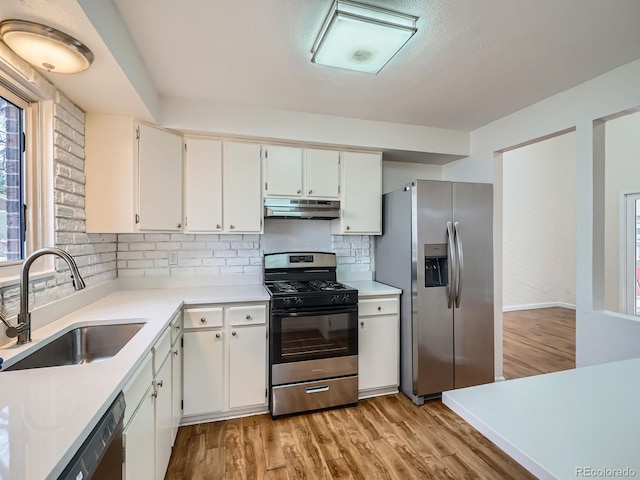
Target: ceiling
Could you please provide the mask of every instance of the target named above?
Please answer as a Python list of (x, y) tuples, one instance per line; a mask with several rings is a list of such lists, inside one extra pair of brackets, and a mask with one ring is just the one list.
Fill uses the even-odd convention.
[[(124, 30), (115, 36), (103, 23), (106, 14), (87, 10), (101, 4), (112, 9), (107, 0), (1, 0), (0, 19), (15, 17), (39, 21), (59, 28), (85, 42), (96, 54), (95, 64), (87, 71), (73, 76), (45, 75), (85, 110), (132, 114), (145, 118), (163, 98), (202, 100), (227, 106), (252, 106), (469, 131), (640, 57), (640, 1), (618, 0), (614, 3), (595, 0), (367, 0), (372, 4), (419, 16), (417, 34), (377, 76), (311, 64), (309, 51), (331, 2), (325, 0), (112, 0)], [(141, 67), (136, 71), (132, 66), (138, 59)], [(144, 92), (141, 83), (151, 87)]]

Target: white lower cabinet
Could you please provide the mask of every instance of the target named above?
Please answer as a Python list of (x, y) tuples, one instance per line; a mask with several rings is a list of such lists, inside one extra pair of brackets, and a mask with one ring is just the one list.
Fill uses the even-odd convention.
[[(152, 396), (152, 389), (148, 388), (137, 410), (125, 428), (123, 434), (123, 439), (125, 451), (124, 468), (124, 480), (141, 479), (154, 479), (155, 465), (154, 461), (155, 457), (154, 404), (154, 400)], [(149, 387), (151, 386), (151, 381), (149, 378)], [(128, 404), (126, 408), (131, 408)]]
[(369, 297), (359, 300), (359, 330), (358, 334), (359, 350), (358, 354), (359, 362), (359, 394), (360, 398), (382, 394), (397, 392), (399, 383), (399, 301), (398, 295), (373, 297)]
[(266, 303), (191, 308), (184, 310), (185, 324), (183, 356), (184, 362), (184, 415), (186, 421), (214, 419), (236, 414), (267, 411), (267, 331), (266, 326), (267, 308)]
[[(175, 355), (171, 344), (174, 339), (174, 347), (180, 343), (182, 325), (181, 313), (172, 318), (171, 326), (166, 329), (123, 390), (126, 403), (123, 437), (124, 450), (124, 480), (155, 479), (164, 479), (171, 454), (174, 437), (181, 415), (181, 410), (175, 408), (176, 398), (179, 406), (181, 400), (181, 375), (174, 375), (174, 368), (181, 369), (181, 362), (176, 365), (173, 359), (179, 359), (180, 355)], [(175, 335), (169, 330), (176, 328)]]

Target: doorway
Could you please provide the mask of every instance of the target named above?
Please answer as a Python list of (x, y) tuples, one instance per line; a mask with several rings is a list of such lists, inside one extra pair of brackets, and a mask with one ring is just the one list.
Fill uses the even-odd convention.
[(576, 133), (572, 131), (503, 152), (502, 156), (503, 212), (503, 375), (508, 379), (574, 368), (575, 362), (576, 178)]

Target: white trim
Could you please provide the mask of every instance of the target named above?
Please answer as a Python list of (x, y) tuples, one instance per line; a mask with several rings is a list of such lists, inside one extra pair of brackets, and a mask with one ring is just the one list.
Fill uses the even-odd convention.
[(503, 312), (519, 311), (524, 310), (540, 309), (547, 308), (560, 307), (575, 310), (576, 308), (575, 304), (570, 304), (562, 302), (545, 302), (547, 303), (527, 304), (511, 306), (507, 306), (503, 307)]
[(504, 376), (500, 375), (502, 376), (496, 376), (494, 380), (496, 382), (501, 382), (506, 380)]

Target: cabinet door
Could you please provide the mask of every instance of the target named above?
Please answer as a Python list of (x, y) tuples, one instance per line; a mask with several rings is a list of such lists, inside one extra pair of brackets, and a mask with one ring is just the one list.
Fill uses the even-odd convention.
[(183, 336), (184, 347), (183, 352), (184, 369), (183, 374), (183, 394), (184, 406), (183, 411), (184, 415), (201, 414), (220, 411), (224, 408), (224, 352), (223, 331), (213, 331), (185, 332)]
[(182, 154), (183, 148), (182, 138), (178, 135), (140, 123), (139, 128), (138, 153), (138, 176), (139, 230), (147, 230), (180, 231), (182, 226)]
[(217, 232), (222, 230), (222, 142), (218, 140), (195, 138), (188, 138), (187, 142), (185, 166), (185, 207), (186, 229), (190, 232)]
[(172, 371), (170, 355), (164, 359), (164, 362), (156, 376), (155, 385), (157, 394), (155, 400), (155, 439), (156, 443), (155, 454), (156, 463), (155, 470), (155, 476), (156, 480), (163, 480), (171, 456), (172, 434)]
[(261, 184), (260, 148), (258, 144), (231, 142), (225, 142), (223, 158), (223, 223), (224, 231), (230, 233), (240, 233), (244, 232), (255, 233), (261, 232), (262, 228), (263, 209), (260, 182)]
[(231, 329), (230, 345), (229, 384), (229, 407), (233, 408), (264, 404), (266, 400), (266, 373), (267, 369), (266, 360), (266, 326), (256, 326), (254, 327), (239, 327)]
[(397, 315), (389, 315), (387, 316), (380, 316), (360, 318), (359, 335), (359, 350), (358, 354), (359, 366), (359, 390), (363, 390), (398, 385), (399, 366), (398, 362), (399, 356), (399, 324)]
[(340, 164), (340, 154), (336, 151), (311, 149), (305, 149), (305, 189), (304, 194), (310, 198), (339, 198)]
[(264, 168), (265, 196), (281, 196), (294, 197), (303, 195), (302, 176), (302, 149), (297, 147), (277, 146), (266, 146), (265, 151)]
[(125, 451), (125, 461), (124, 466), (125, 480), (153, 479), (155, 467), (154, 458), (155, 439), (154, 426), (154, 400), (151, 395), (152, 389), (149, 389), (143, 399), (138, 409), (124, 430), (123, 435), (123, 439)]
[(182, 337), (178, 337), (171, 352), (172, 372), (172, 443), (173, 446), (182, 416), (182, 375), (183, 377), (182, 360), (183, 357), (182, 352), (181, 341)]
[(340, 221), (340, 234), (381, 234), (381, 210), (382, 188), (381, 184), (382, 174), (381, 155), (377, 153), (365, 153), (343, 152), (342, 163), (343, 172), (342, 195), (342, 213)]

